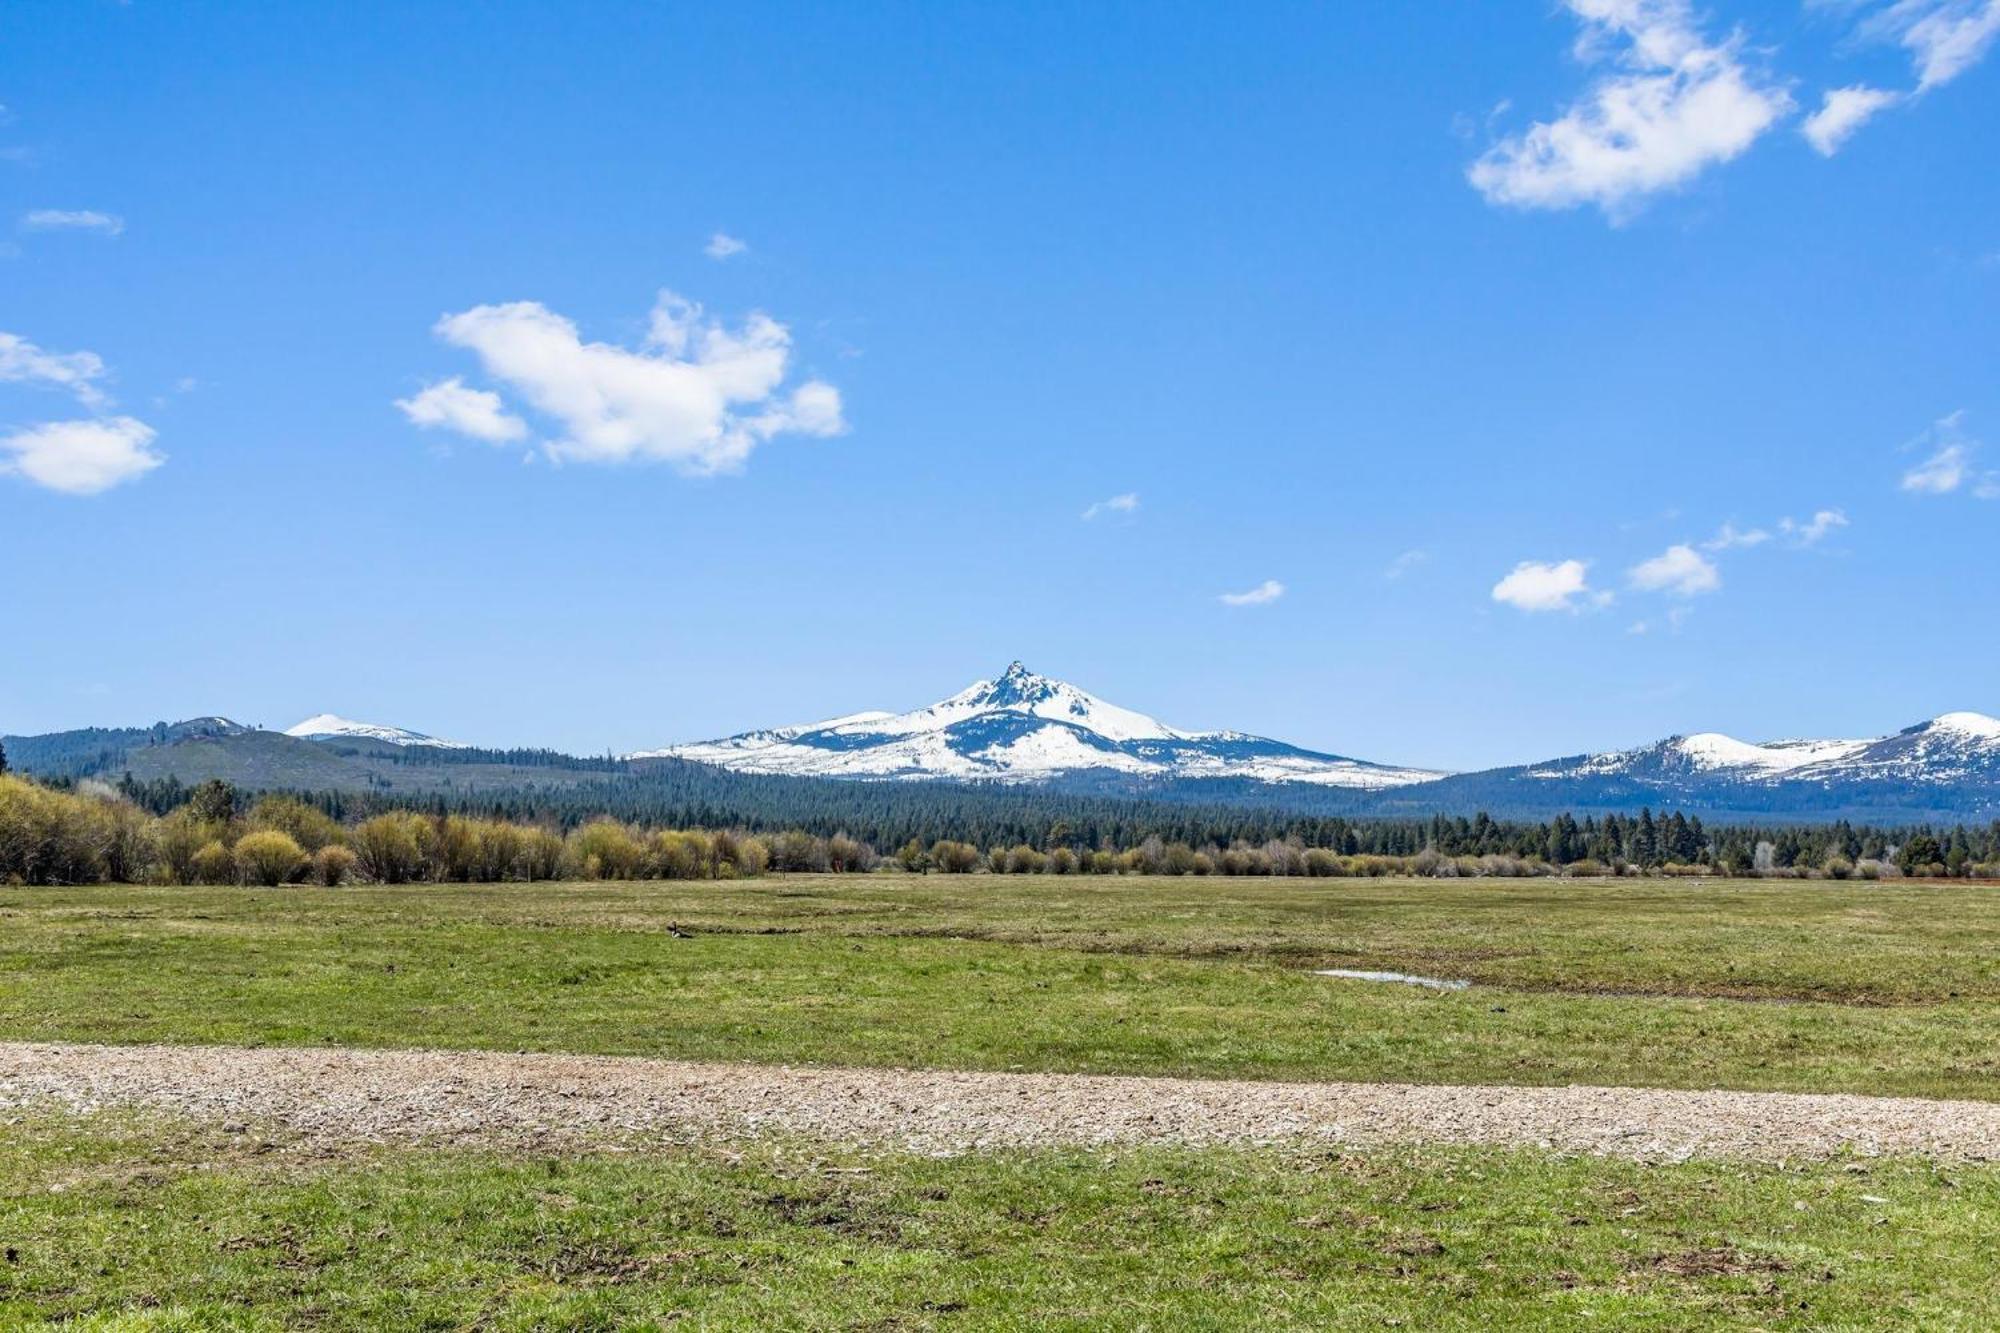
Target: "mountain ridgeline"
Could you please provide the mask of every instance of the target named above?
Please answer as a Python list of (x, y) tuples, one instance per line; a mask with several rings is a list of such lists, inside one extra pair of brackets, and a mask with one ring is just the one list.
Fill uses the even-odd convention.
[(788, 821), (935, 827), (937, 836), (966, 836), (949, 822), (1025, 826), (1067, 810), (1095, 821), (1142, 823), (1175, 806), (1342, 819), (1488, 814), (1524, 818), (1665, 810), (1744, 820), (1916, 822), (2000, 818), (2000, 719), (1958, 711), (1876, 738), (1749, 743), (1712, 732), (1673, 737), (1647, 746), (1456, 775), (1349, 757), (1240, 732), (1181, 730), (1016, 664), (932, 705), (902, 713), (873, 711), (618, 755), (579, 757), (544, 749), (475, 747), (404, 728), (319, 714), (281, 732), (245, 726), (223, 718), (1, 738), (14, 768), (46, 778), (123, 780), (132, 789), (169, 791), (215, 777), (247, 789), (334, 793), (346, 800), (477, 808), (516, 815), (595, 802), (602, 812), (662, 821), (730, 823), (782, 810)]
[(1031, 673), (1017, 660), (995, 679), (979, 681), (941, 702), (905, 713), (863, 712), (803, 726), (781, 727), (642, 753), (641, 757), (673, 757), (710, 763), (742, 772), (868, 780), (947, 780), (1059, 785), (1083, 777), (1140, 791), (1189, 781), (1239, 781), (1368, 791), (1422, 782), (1442, 774), (1361, 761), (1234, 731), (1185, 731), (1106, 702), (1068, 683)]

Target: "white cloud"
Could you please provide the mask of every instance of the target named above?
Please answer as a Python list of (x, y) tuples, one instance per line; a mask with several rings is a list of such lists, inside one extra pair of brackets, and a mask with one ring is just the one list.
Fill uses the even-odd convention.
[(1572, 559), (1559, 562), (1522, 561), (1490, 591), (1492, 599), (1530, 613), (1578, 610), (1584, 602), (1603, 606), (1611, 601), (1608, 594), (1594, 593), (1588, 586), (1586, 561)]
[(527, 433), (526, 423), (506, 411), (498, 393), (469, 388), (457, 376), (428, 385), (411, 398), (394, 401), (410, 421), (422, 428), (441, 427), (488, 443), (501, 443), (523, 439)]
[(20, 224), (24, 230), (35, 231), (72, 230), (92, 231), (114, 237), (122, 234), (125, 224), (122, 217), (94, 210), (73, 210), (39, 209), (29, 211), (22, 216)]
[(1689, 0), (1565, 0), (1586, 27), (1575, 48), (1580, 59), (1598, 63), (1612, 47), (1614, 67), (1558, 118), (1501, 140), (1469, 168), (1468, 180), (1492, 204), (1555, 210), (1593, 203), (1615, 222), (1630, 214), (1650, 195), (1685, 184), (1707, 168), (1737, 158), (1793, 108), (1789, 92), (1745, 63), (1740, 33), (1713, 44), (1700, 32)]
[(713, 260), (722, 261), (743, 253), (750, 249), (745, 241), (718, 230), (711, 237), (704, 247), (703, 253)]
[(667, 462), (690, 474), (737, 471), (759, 443), (783, 433), (830, 437), (846, 430), (838, 389), (814, 379), (782, 392), (792, 356), (789, 329), (762, 314), (752, 314), (737, 331), (705, 318), (699, 306), (663, 291), (653, 311), (647, 341), (637, 350), (582, 340), (574, 323), (535, 302), (484, 305), (440, 318), (433, 331), (446, 342), (475, 352), (489, 375), (560, 426), (565, 434), (544, 447), (552, 460), (600, 463)]
[(1969, 437), (1963, 428), (1965, 413), (1962, 409), (1936, 421), (1930, 429), (1903, 446), (1904, 451), (1927, 450), (1924, 460), (1906, 471), (1901, 480), (1901, 490), (1917, 494), (1944, 495), (1968, 486), (1976, 499), (2000, 499), (2000, 472), (1978, 467), (1979, 442)]
[(1428, 562), (1430, 556), (1428, 551), (1420, 548), (1405, 551), (1396, 556), (1384, 570), (1384, 577), (1391, 580), (1396, 580), (1412, 570)]
[(1256, 587), (1242, 592), (1221, 594), (1219, 600), (1224, 604), (1232, 607), (1262, 605), (1274, 602), (1283, 596), (1286, 590), (1284, 584), (1276, 580), (1267, 579)]
[(1788, 516), (1780, 521), (1780, 529), (1799, 546), (1815, 545), (1835, 530), (1849, 526), (1849, 521), (1843, 510), (1835, 508), (1817, 510), (1810, 519), (1803, 522), (1796, 521)]
[(1772, 536), (1767, 530), (1759, 528), (1739, 529), (1727, 521), (1713, 538), (1702, 544), (1702, 549), (1710, 551), (1720, 551), (1739, 548), (1752, 548), (1768, 542)]
[(1830, 157), (1864, 123), (1889, 105), (1920, 97), (1952, 81), (1981, 60), (2000, 37), (2000, 0), (1893, 0), (1875, 5), (1867, 0), (1808, 0), (1808, 4), (1864, 11), (1856, 30), (1861, 38), (1899, 44), (1908, 52), (1917, 84), (1907, 94), (1860, 85), (1827, 91), (1821, 109), (1806, 120), (1801, 130), (1818, 151)]
[(1660, 554), (1633, 567), (1628, 574), (1631, 584), (1641, 591), (1663, 591), (1676, 596), (1687, 597), (1718, 590), (1722, 586), (1719, 571), (1712, 561), (1687, 544), (1676, 544)]
[[(1665, 628), (1672, 634), (1678, 635), (1692, 609), (1683, 605), (1668, 608), (1664, 617)], [(1634, 636), (1643, 636), (1651, 633), (1660, 622), (1645, 620), (1641, 620), (1628, 626), (1627, 633)]]
[(103, 360), (91, 351), (54, 354), (17, 335), (0, 331), (0, 382), (40, 383), (66, 389), (84, 406), (95, 408), (109, 401), (94, 383), (107, 375)]
[(1870, 14), (1859, 27), (1863, 35), (1900, 43), (1910, 54), (1920, 93), (1948, 83), (1976, 64), (2000, 36), (2000, 0), (1895, 0)]
[(1928, 494), (1946, 494), (1957, 490), (1967, 479), (1971, 472), (1971, 454), (1969, 446), (1953, 443), (1941, 446), (1924, 461), (1904, 474), (1900, 487), (1906, 491)]
[(1104, 513), (1120, 513), (1129, 514), (1135, 512), (1140, 506), (1139, 496), (1135, 493), (1123, 493), (1091, 504), (1081, 513), (1081, 518), (1086, 521), (1092, 520)]
[(1854, 85), (1826, 91), (1820, 110), (1807, 117), (1800, 130), (1815, 150), (1824, 156), (1833, 156), (1845, 142), (1878, 112), (1902, 100), (1902, 94), (1863, 85)]
[(0, 439), (0, 473), (14, 475), (49, 489), (72, 495), (92, 495), (144, 475), (164, 462), (164, 457), (151, 448), (156, 433), (144, 423), (129, 417), (53, 422), (26, 428)]
[(1761, 547), (1781, 536), (1796, 548), (1816, 544), (1836, 529), (1847, 526), (1848, 520), (1843, 510), (1834, 508), (1816, 510), (1809, 519), (1803, 521), (1787, 516), (1776, 521), (1775, 530), (1759, 527), (1741, 529), (1729, 522), (1724, 523), (1713, 537), (1699, 544), (1700, 551), (1716, 553)]

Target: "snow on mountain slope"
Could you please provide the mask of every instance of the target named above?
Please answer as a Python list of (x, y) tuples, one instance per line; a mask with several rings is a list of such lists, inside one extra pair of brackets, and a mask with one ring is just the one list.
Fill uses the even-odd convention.
[(770, 729), (634, 754), (630, 758), (676, 757), (754, 773), (873, 779), (936, 779), (1043, 782), (1067, 775), (1100, 773), (1142, 778), (1243, 779), (1373, 789), (1424, 782), (1440, 774), (1390, 767), (1306, 750), (1238, 732), (1186, 732), (1107, 702), (1070, 684), (1032, 673), (1017, 661), (996, 679), (981, 681), (938, 703), (911, 712), (854, 714), (811, 725)]
[(2000, 719), (1974, 712), (1951, 712), (1939, 716), (1921, 728), (1943, 737), (1952, 737), (1982, 745), (2000, 743)]
[(318, 740), (330, 739), (371, 740), (402, 746), (427, 746), (451, 749), (471, 748), (463, 743), (440, 739), (398, 727), (355, 721), (329, 713), (323, 713), (306, 719), (285, 730), (284, 734), (298, 738)]
[(2000, 778), (2000, 720), (1976, 713), (1955, 711), (1887, 737), (1864, 739), (1790, 739), (1757, 744), (1718, 733), (1700, 733), (1668, 739), (1650, 746), (1534, 765), (1522, 770), (1527, 777), (1548, 780), (1588, 777), (1624, 777), (1661, 783), (1711, 781), (1755, 783), (1806, 781), (1823, 784), (1850, 781), (1954, 782), (1988, 773)]
[(994, 711), (1013, 712), (1078, 726), (1112, 741), (1186, 739), (1188, 734), (1175, 731), (1148, 717), (1107, 703), (1067, 683), (1036, 675), (1016, 661), (997, 680), (977, 682), (958, 694), (933, 705), (904, 714), (839, 720), (824, 727), (852, 735), (901, 735), (940, 730)]
[(1866, 745), (1866, 740), (1790, 740), (1759, 744), (1743, 742), (1719, 733), (1699, 733), (1682, 739), (1678, 744), (1679, 753), (1694, 767), (1707, 770), (1724, 769), (1746, 769), (1773, 775), (1843, 758)]
[(1986, 778), (2000, 784), (2000, 719), (1972, 712), (1952, 712), (1873, 742), (1842, 764), (1843, 776), (1864, 780), (1929, 783), (1956, 782)]

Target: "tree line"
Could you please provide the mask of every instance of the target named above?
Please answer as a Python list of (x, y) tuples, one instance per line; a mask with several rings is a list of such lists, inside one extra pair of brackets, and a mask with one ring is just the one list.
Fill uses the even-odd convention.
[(1001, 820), (953, 830), (938, 810), (862, 828), (771, 827), (767, 815), (708, 808), (681, 822), (632, 820), (604, 810), (540, 819), (458, 809), (443, 795), (395, 806), (374, 793), (266, 793), (252, 798), (226, 783), (32, 781), (0, 774), (0, 882), (32, 884), (107, 882), (211, 883), (484, 882), (562, 879), (716, 879), (815, 871), (857, 874), (886, 866), (913, 873), (973, 873), (1368, 876), (1476, 876), (1642, 874), (1884, 878), (1907, 875), (2000, 878), (2000, 820), (1983, 827), (1876, 828), (1849, 824), (1710, 827), (1680, 812), (1524, 821), (1477, 816), (1400, 820), (1282, 817), (1273, 812), (1126, 805), (1111, 818), (1095, 820), (1096, 804), (1054, 798), (1045, 822), (1033, 827), (1018, 807)]
[(44, 885), (109, 882), (266, 885), (306, 883), (334, 886), (359, 879), (377, 883), (529, 881), (563, 879), (721, 879), (763, 875), (781, 852), (786, 869), (860, 869), (858, 844), (803, 835), (773, 840), (731, 830), (642, 829), (604, 818), (567, 831), (495, 820), (394, 809), (345, 823), (297, 796), (268, 793), (251, 800), (219, 780), (200, 784), (167, 813), (154, 814), (103, 783), (42, 784), (0, 774), (0, 883)]
[[(789, 778), (753, 778), (674, 760), (634, 781), (412, 794), (340, 791), (292, 793), (346, 822), (395, 808), (569, 827), (607, 816), (650, 827), (736, 827), (770, 834), (794, 828), (823, 838), (843, 833), (881, 849), (954, 840), (983, 849), (1067, 845), (1092, 850), (1133, 850), (1151, 839), (1201, 849), (1289, 843), (1342, 855), (1412, 858), (1428, 850), (1451, 858), (1501, 856), (1567, 867), (1588, 862), (1654, 871), (1670, 866), (1708, 866), (1731, 873), (1822, 870), (1831, 862), (1942, 865), (1950, 875), (2000, 861), (2000, 823), (1892, 826), (1847, 821), (1713, 823), (1680, 811), (1506, 819), (1489, 816), (1364, 817), (929, 783), (855, 783)], [(128, 777), (118, 785), (129, 798), (157, 812), (179, 805), (191, 789), (173, 779), (137, 783)], [(1937, 856), (1909, 861), (1907, 848), (1925, 854), (1935, 844)]]

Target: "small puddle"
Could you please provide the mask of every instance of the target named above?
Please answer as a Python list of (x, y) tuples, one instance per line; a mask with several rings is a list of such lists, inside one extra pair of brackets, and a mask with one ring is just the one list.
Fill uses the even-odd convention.
[(1471, 983), (1465, 980), (1432, 978), (1397, 972), (1348, 969), (1323, 969), (1314, 971), (1316, 975), (1355, 980), (1405, 984), (1446, 991), (1466, 990)]

